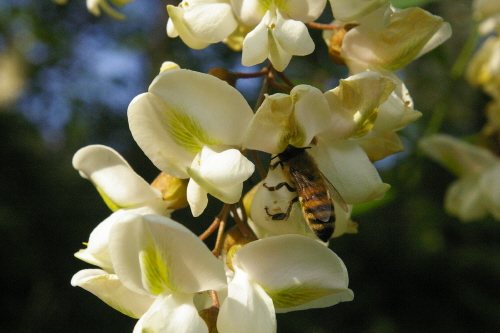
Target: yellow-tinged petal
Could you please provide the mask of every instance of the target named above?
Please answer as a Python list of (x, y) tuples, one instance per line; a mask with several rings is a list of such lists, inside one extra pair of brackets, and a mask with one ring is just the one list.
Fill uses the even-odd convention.
[(428, 51), (440, 44), (433, 42), (432, 45), (427, 45), (439, 31), (439, 37), (435, 41), (441, 43), (451, 36), (451, 29), (448, 23), (445, 23), (441, 17), (435, 16), (419, 8), (409, 8), (393, 14), (391, 22), (385, 29), (378, 31), (364, 29), (360, 26), (350, 30), (344, 37), (341, 53), (343, 58), (377, 66), (393, 71), (399, 70), (405, 66), (411, 61), (422, 54), (421, 52), (424, 48)]
[(172, 220), (158, 215), (142, 215), (129, 214), (127, 219), (123, 219), (113, 226), (109, 238), (109, 249), (115, 271), (120, 280), (129, 288), (139, 293), (153, 295), (178, 292), (191, 294), (207, 290), (219, 290), (226, 287), (226, 279), (222, 263), (216, 259), (206, 245), (187, 228)]
[(74, 286), (78, 286), (94, 294), (110, 306), (128, 316), (135, 318), (140, 318), (148, 309), (154, 301), (154, 297), (138, 294), (129, 289), (124, 286), (115, 274), (110, 274), (104, 271), (97, 269), (88, 269), (77, 272), (72, 278), (71, 283)]

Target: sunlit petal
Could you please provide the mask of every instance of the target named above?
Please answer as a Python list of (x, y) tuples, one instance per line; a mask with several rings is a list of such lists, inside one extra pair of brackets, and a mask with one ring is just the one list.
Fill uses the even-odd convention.
[[(444, 32), (450, 29), (442, 27), (448, 25), (441, 17), (435, 16), (419, 8), (409, 8), (393, 14), (391, 22), (386, 28), (380, 31), (375, 31), (364, 29), (357, 27), (347, 32), (344, 38), (341, 51), (341, 57), (382, 67), (394, 71), (402, 68), (414, 59), (420, 55), (422, 50), (428, 51), (431, 47), (437, 47), (436, 41), (442, 42), (450, 36)], [(433, 42), (428, 45), (428, 42), (434, 38)]]
[(71, 281), (71, 285), (81, 287), (94, 294), (110, 306), (126, 315), (135, 318), (140, 318), (148, 309), (154, 301), (154, 297), (138, 294), (127, 288), (120, 281), (115, 274), (109, 274), (104, 271), (96, 269), (89, 269), (80, 271), (74, 275)]
[(96, 187), (111, 207), (116, 209), (140, 204), (161, 197), (160, 192), (148, 184), (144, 179), (137, 175), (123, 157), (110, 147), (99, 145), (91, 145), (80, 149), (73, 157), (73, 167), (79, 171), (81, 176), (90, 180)]
[(281, 48), (287, 53), (293, 55), (299, 55), (303, 56), (312, 53), (314, 50), (315, 46), (306, 26), (303, 22), (290, 19), (284, 19), (279, 10), (277, 12), (277, 19), (276, 24), (273, 30), (273, 35)]
[[(275, 307), (282, 309), (285, 313), (287, 308), (293, 308), (333, 294), (340, 294), (348, 290), (348, 278), (347, 271), (341, 259), (332, 251), (315, 240), (299, 235), (283, 235), (263, 239), (247, 244), (237, 251), (233, 259), (233, 264), (244, 270), (249, 276), (251, 280), (259, 284), (273, 300)], [(343, 296), (338, 299), (329, 298), (332, 304), (323, 304), (323, 306), (331, 306), (347, 298)], [(272, 252), (272, 256), (266, 255)]]
[(266, 25), (263, 20), (251, 31), (247, 34), (243, 42), (242, 55), (242, 64), (245, 66), (251, 66), (262, 63), (267, 59), (269, 54), (268, 37), (268, 29)]
[(333, 13), (335, 19), (345, 22), (351, 22), (376, 10), (388, 2), (387, 0), (330, 0), (331, 5)]
[(140, 95), (133, 100), (128, 111), (130, 129), (134, 138), (146, 154), (158, 168), (168, 174), (178, 178), (189, 178), (186, 168), (190, 166), (196, 154), (202, 150), (203, 146), (222, 144), (237, 147), (241, 144), (245, 130), (253, 115), (252, 111), (247, 102), (239, 92), (225, 82), (211, 75), (180, 69), (165, 71), (158, 75), (151, 85), (148, 93)]
[(198, 315), (198, 311), (193, 304), (193, 295), (178, 293), (170, 295), (160, 295), (149, 309), (141, 318), (137, 323), (134, 329), (133, 333), (164, 333), (168, 332), (185, 333), (208, 333), (208, 328), (202, 318)]
[(128, 220), (122, 220), (113, 226), (109, 241), (110, 252), (116, 274), (125, 285), (136, 292), (157, 295), (166, 292), (175, 292), (194, 293), (206, 290), (217, 290), (226, 287), (226, 279), (222, 263), (214, 257), (205, 244), (188, 229), (180, 224), (168, 218), (156, 215), (149, 215), (145, 216), (130, 214)]
[(331, 140), (333, 141), (318, 142), (318, 146), (314, 147), (308, 151), (315, 159), (321, 171), (336, 188), (347, 204), (357, 204), (369, 201), (383, 198), (384, 194), (390, 187), (390, 185), (383, 183), (377, 171), (361, 147), (352, 141), (346, 140)]
[(228, 289), (228, 295), (221, 307), (217, 323), (217, 328), (220, 333), (256, 333), (254, 332), (271, 333), (276, 332), (276, 322), (273, 302), (260, 286), (250, 281), (246, 273), (240, 270), (237, 270), (233, 279), (230, 283)]

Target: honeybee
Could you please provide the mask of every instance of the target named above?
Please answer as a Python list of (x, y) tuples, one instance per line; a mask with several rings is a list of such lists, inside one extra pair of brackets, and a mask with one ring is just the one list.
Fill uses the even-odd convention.
[(299, 201), (305, 219), (309, 227), (320, 240), (327, 242), (331, 237), (334, 231), (336, 218), (332, 198), (338, 203), (345, 212), (349, 212), (347, 205), (339, 193), (318, 168), (316, 163), (313, 158), (305, 151), (311, 147), (299, 148), (290, 145), (281, 153), (276, 155), (272, 159), (279, 158), (279, 161), (271, 165), (269, 169), (274, 170), (277, 166), (281, 167), (289, 183), (285, 182), (280, 183), (275, 186), (269, 186), (265, 183), (262, 185), (270, 191), (276, 191), (285, 186), (291, 192), (297, 192), (298, 194), (295, 198), (291, 200), (285, 213), (270, 214), (267, 207), (265, 207), (267, 215), (271, 216), (273, 220), (285, 220), (289, 217), (293, 204)]

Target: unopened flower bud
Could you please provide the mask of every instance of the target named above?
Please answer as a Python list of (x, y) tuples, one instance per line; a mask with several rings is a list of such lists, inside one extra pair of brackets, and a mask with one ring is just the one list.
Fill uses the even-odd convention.
[(226, 264), (228, 268), (234, 271), (232, 263), (232, 260), (236, 251), (245, 245), (258, 239), (254, 237), (245, 237), (237, 226), (235, 226), (228, 230), (225, 236), (223, 247), (224, 253), (226, 253)]
[(329, 55), (331, 59), (335, 64), (340, 65), (345, 65), (345, 60), (340, 56), (342, 44), (345, 34), (351, 29), (357, 26), (356, 24), (349, 24), (341, 25), (332, 30), (332, 34), (328, 44)]
[(163, 62), (161, 67), (160, 69), (160, 73), (161, 73), (167, 70), (176, 69), (180, 69), (180, 66), (174, 62), (170, 61), (167, 61)]
[(210, 307), (202, 310), (198, 313), (200, 317), (204, 320), (208, 327), (208, 332), (211, 333), (218, 333), (217, 326), (218, 325), (216, 325), (219, 312), (219, 307), (213, 306)]
[(209, 74), (227, 82), (230, 85), (234, 87), (236, 84), (237, 78), (236, 74), (224, 68), (222, 68), (216, 67), (209, 70), (208, 73)]
[(162, 172), (158, 176), (150, 185), (154, 187), (161, 191), (163, 200), (170, 202), (168, 208), (175, 210), (183, 208), (188, 206), (187, 196), (186, 192), (188, 181), (188, 179), (182, 179), (176, 178)]

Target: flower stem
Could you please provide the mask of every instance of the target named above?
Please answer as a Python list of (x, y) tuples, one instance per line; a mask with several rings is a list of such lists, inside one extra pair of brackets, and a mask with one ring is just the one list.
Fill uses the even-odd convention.
[[(238, 227), (242, 233), (244, 237), (251, 238), (256, 238), (256, 237), (252, 230), (248, 227), (247, 223), (243, 221), (240, 217), (236, 208), (233, 204), (231, 207), (232, 214)], [(244, 207), (241, 208), (244, 209)]]
[(306, 26), (313, 29), (326, 30), (333, 30), (339, 27), (337, 26), (339, 25), (331, 24), (325, 24), (314, 22), (309, 22), (311, 23), (306, 23)]
[(254, 78), (261, 77), (267, 75), (269, 71), (268, 67), (267, 67), (257, 72), (251, 73), (234, 72), (238, 79), (250, 78)]
[(204, 240), (210, 236), (219, 226), (221, 223), (226, 221), (228, 213), (229, 213), (231, 205), (229, 204), (224, 204), (224, 205), (221, 211), (216, 217), (210, 226), (199, 237), (200, 240)]

